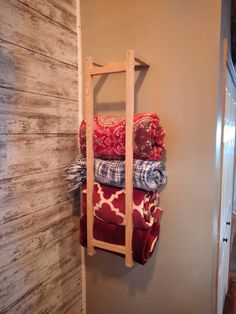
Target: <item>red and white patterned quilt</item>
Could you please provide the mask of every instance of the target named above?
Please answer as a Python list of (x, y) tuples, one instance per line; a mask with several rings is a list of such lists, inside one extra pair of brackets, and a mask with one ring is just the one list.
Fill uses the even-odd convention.
[[(99, 219), (108, 223), (111, 223), (119, 225), (124, 225), (125, 209), (125, 190), (122, 188), (118, 188), (105, 185), (95, 182), (94, 185), (93, 197), (94, 215)], [(158, 191), (152, 192), (148, 192), (143, 190), (137, 189), (133, 189), (133, 224), (135, 228), (146, 229), (150, 228), (153, 224), (155, 222), (159, 219), (162, 212), (161, 208), (158, 207), (159, 195)], [(86, 207), (87, 209), (86, 200), (86, 186), (84, 186), (82, 195), (83, 201), (83, 212), (86, 213)]]
[[(160, 224), (157, 220), (150, 228), (143, 230), (144, 229), (135, 228), (133, 229), (132, 244), (133, 256), (134, 260), (140, 264), (145, 264), (149, 260), (153, 253), (156, 245), (158, 241), (160, 232)], [(119, 245), (125, 245), (125, 226), (116, 225), (111, 223), (107, 223), (98, 219), (95, 216), (94, 220), (93, 233), (94, 238), (98, 240)], [(79, 221), (80, 243), (85, 247), (87, 247), (87, 218), (84, 214)]]
[[(165, 149), (164, 142), (165, 132), (163, 128), (161, 127), (159, 118), (156, 113), (139, 113), (134, 116), (134, 143), (133, 147), (134, 153), (134, 158), (146, 160), (159, 160), (164, 155)], [(94, 116), (94, 131), (93, 135), (94, 145), (94, 156), (98, 158), (109, 159), (125, 159), (125, 119), (117, 117), (110, 117)], [(80, 127), (79, 138), (81, 152), (84, 157), (86, 154), (86, 121), (83, 120)]]

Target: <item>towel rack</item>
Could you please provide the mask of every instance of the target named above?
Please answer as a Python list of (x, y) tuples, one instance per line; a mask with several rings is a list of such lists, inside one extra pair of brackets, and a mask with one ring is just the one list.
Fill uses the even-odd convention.
[[(86, 162), (87, 170), (87, 254), (91, 256), (95, 254), (95, 247), (105, 249), (114, 252), (120, 253), (125, 255), (125, 264), (128, 268), (133, 266), (132, 245), (133, 223), (132, 217), (133, 205), (133, 149), (129, 149), (133, 146), (133, 127), (134, 105), (134, 96), (135, 70), (141, 69), (149, 67), (148, 62), (142, 57), (136, 54), (132, 48), (126, 51), (126, 61), (107, 63), (94, 59), (90, 56), (86, 57), (85, 68), (85, 91), (86, 113), (86, 154), (87, 158)], [(94, 219), (93, 202), (94, 172), (93, 129), (94, 108), (93, 91), (93, 77), (99, 75), (116, 73), (120, 73), (125, 71), (126, 75), (126, 111), (125, 115), (126, 119), (125, 150), (125, 206), (126, 210), (125, 215), (125, 245), (118, 245), (96, 240), (93, 236), (93, 227)]]

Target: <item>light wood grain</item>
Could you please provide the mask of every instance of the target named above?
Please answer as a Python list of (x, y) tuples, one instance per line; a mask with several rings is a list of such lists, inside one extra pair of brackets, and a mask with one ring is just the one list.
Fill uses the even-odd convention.
[(6, 252), (0, 255), (0, 269), (9, 265), (17, 260), (31, 258), (36, 254), (39, 255), (46, 247), (50, 247), (53, 243), (58, 242), (60, 238), (64, 237), (77, 229), (73, 221), (72, 215), (73, 211), (73, 202), (69, 201), (54, 205), (53, 205), (41, 210), (3, 225), (1, 225), (0, 236), (1, 241), (0, 250)]
[(28, 91), (45, 95), (48, 95), (70, 99), (77, 100), (77, 69), (74, 67), (26, 50), (0, 40), (0, 86), (18, 90)]
[[(104, 62), (94, 61), (93, 60), (93, 64), (97, 67), (92, 67), (90, 71), (90, 75), (95, 76), (99, 75), (108, 74), (119, 73), (126, 72), (127, 66), (127, 62), (116, 62), (105, 64)], [(140, 70), (145, 67), (145, 68), (150, 66), (147, 64), (142, 60), (137, 58), (137, 61), (134, 61), (133, 64), (134, 65), (133, 69), (136, 70)]]
[(132, 216), (133, 210), (133, 130), (134, 108), (134, 51), (128, 49), (126, 59), (127, 66), (126, 79), (126, 122), (125, 145), (125, 210), (126, 208), (125, 215), (125, 262), (126, 266), (131, 267), (133, 266), (132, 246), (133, 226), (133, 220)]
[(98, 240), (94, 239), (92, 241), (93, 246), (96, 247), (110, 251), (116, 252), (118, 253), (125, 254), (125, 249), (124, 245), (119, 245), (113, 244)]
[[(70, 300), (66, 303), (64, 303), (61, 307), (57, 307), (59, 308), (52, 311), (51, 313), (59, 314), (58, 313), (66, 314), (70, 313), (71, 314), (77, 314), (86, 313), (81, 307), (81, 302), (82, 304), (83, 300), (81, 300), (81, 294), (78, 294), (77, 292), (78, 288), (75, 292), (75, 294), (70, 296)], [(81, 273), (83, 273), (83, 271), (81, 268)], [(82, 287), (82, 292), (83, 290), (83, 285)]]
[(76, 27), (75, 0), (21, 0), (17, 0), (20, 2), (30, 7), (51, 19), (75, 32), (76, 32)]
[(70, 30), (76, 27), (75, 19), (76, 15), (74, 0), (38, 0), (12, 0), (6, 1), (0, 0), (0, 161), (0, 313), (14, 313), (18, 314), (35, 313), (82, 313), (81, 270), (81, 257), (78, 240), (77, 220), (73, 213), (79, 210), (79, 200), (76, 194), (69, 194), (63, 175), (63, 167), (72, 160), (77, 151), (78, 103), (77, 39), (76, 33)]
[(119, 62), (121, 63), (117, 63), (109, 64), (104, 66), (96, 67), (91, 68), (90, 73), (90, 74), (94, 76), (103, 74), (107, 74), (118, 73), (125, 72), (126, 70), (126, 63), (124, 62)]
[(0, 38), (12, 43), (16, 44), (31, 50), (70, 64), (77, 66), (77, 53), (76, 34), (75, 34), (40, 14), (36, 11), (31, 9), (25, 5), (15, 0), (0, 0)]
[[(0, 273), (1, 286), (0, 297), (1, 297), (0, 312), (3, 313), (9, 311), (9, 313), (28, 313), (27, 310), (30, 310), (29, 313), (41, 313), (47, 310), (52, 306), (58, 308), (67, 301), (71, 301), (70, 295), (75, 295), (76, 290), (79, 296), (81, 292), (80, 277), (80, 254), (78, 248), (77, 232), (65, 236), (49, 247), (41, 250), (41, 254), (21, 261), (17, 261), (6, 268), (3, 268)], [(11, 275), (14, 271), (14, 276)]]
[[(59, 312), (59, 309), (71, 302), (72, 297), (77, 295), (77, 299), (81, 295), (80, 278), (80, 267), (78, 264), (77, 267), (67, 269), (67, 271), (63, 271), (52, 281), (46, 281), (45, 285), (43, 283), (36, 286), (30, 291), (23, 295), (24, 301), (20, 298), (14, 303), (10, 305), (5, 313), (25, 313), (56, 313), (54, 314), (63, 313), (67, 312)], [(81, 302), (77, 302), (77, 313), (81, 313)], [(73, 310), (76, 313), (75, 305), (72, 302)]]
[[(81, 31), (81, 17), (80, 0), (75, 0), (76, 4), (76, 13), (77, 35), (77, 43), (78, 65), (78, 127), (79, 127), (83, 119), (83, 85), (82, 64), (82, 52)], [(85, 252), (85, 248), (81, 246), (81, 272), (82, 298), (82, 302), (79, 306), (83, 308), (82, 309), (83, 314), (87, 314), (87, 310), (86, 303), (87, 305), (86, 294), (86, 265)], [(69, 307), (71, 308), (66, 310), (69, 312), (69, 311), (73, 313), (73, 308)], [(80, 189), (80, 196), (82, 196), (82, 192)], [(80, 149), (79, 147), (79, 151), (80, 153)]]
[(4, 88), (0, 88), (0, 134), (23, 133), (77, 133), (78, 125), (77, 114), (78, 110), (78, 106), (77, 102), (64, 99), (60, 99), (52, 97), (43, 97), (39, 95), (11, 90)]
[(51, 206), (51, 205), (61, 203), (73, 199), (73, 195), (68, 192), (66, 183), (64, 179), (64, 168), (61, 169), (51, 170), (17, 177), (0, 181), (0, 196), (1, 202), (0, 221), (0, 225), (26, 216), (36, 212), (41, 209)]
[(75, 135), (70, 135), (62, 134), (58, 135), (46, 134), (32, 134), (22, 135), (15, 134), (13, 135), (0, 135), (0, 158), (1, 162), (0, 167), (0, 180), (27, 174), (61, 168), (70, 161), (76, 153), (77, 147), (77, 139)]
[(87, 178), (87, 251), (88, 255), (94, 255), (95, 251), (92, 243), (93, 239), (93, 225), (94, 221), (93, 208), (93, 200), (94, 178), (94, 171), (93, 167), (94, 161), (93, 138), (93, 126), (94, 110), (93, 87), (93, 80), (91, 75), (90, 75), (93, 64), (93, 59), (87, 56), (86, 61), (85, 76), (86, 74), (85, 89), (86, 111), (86, 154), (87, 160), (86, 158)]

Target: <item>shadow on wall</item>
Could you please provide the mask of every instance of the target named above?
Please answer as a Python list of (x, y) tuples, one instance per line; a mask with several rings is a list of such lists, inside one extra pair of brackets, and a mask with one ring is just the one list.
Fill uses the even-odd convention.
[[(114, 280), (122, 278), (123, 283), (127, 286), (129, 292), (129, 296), (133, 296), (140, 291), (145, 291), (147, 288), (153, 276), (154, 268), (157, 261), (158, 255), (158, 243), (152, 256), (147, 263), (148, 267), (145, 265), (140, 265), (136, 263), (133, 268), (129, 268), (125, 267), (125, 262), (124, 258), (111, 253), (96, 249), (96, 254), (92, 257), (87, 257), (86, 265), (88, 269), (88, 273), (94, 275), (90, 280), (90, 284), (96, 285), (98, 281)], [(138, 273), (142, 273), (141, 277)]]
[[(110, 109), (115, 112), (125, 112), (125, 102), (99, 102), (98, 99), (99, 92), (100, 92), (109, 76), (110, 75), (103, 75), (97, 80), (96, 84), (94, 87), (94, 104), (96, 104), (94, 111), (95, 111), (95, 114), (99, 114), (101, 112), (106, 112), (106, 110), (110, 110)], [(137, 105), (138, 93), (147, 73), (148, 69), (149, 68), (146, 68), (139, 72), (135, 82), (134, 103), (134, 111), (136, 112)]]

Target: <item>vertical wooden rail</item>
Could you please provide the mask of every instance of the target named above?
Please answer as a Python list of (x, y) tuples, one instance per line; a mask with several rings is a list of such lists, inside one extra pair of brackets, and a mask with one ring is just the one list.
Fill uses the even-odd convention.
[(85, 66), (86, 71), (85, 75), (86, 75), (85, 91), (86, 103), (86, 156), (87, 178), (87, 254), (91, 256), (94, 255), (95, 251), (93, 244), (93, 225), (94, 221), (93, 206), (93, 200), (94, 178), (94, 161), (93, 138), (93, 124), (94, 114), (93, 91), (93, 80), (90, 72), (93, 66), (93, 61), (92, 57), (87, 57), (86, 60), (86, 68)]
[(133, 261), (132, 248), (133, 222), (132, 216), (133, 210), (133, 130), (134, 108), (134, 81), (135, 61), (134, 50), (127, 50), (126, 63), (126, 119), (126, 128), (125, 143), (126, 147), (125, 168), (125, 207), (126, 211), (125, 218), (125, 263), (127, 267), (132, 267), (134, 263)]

